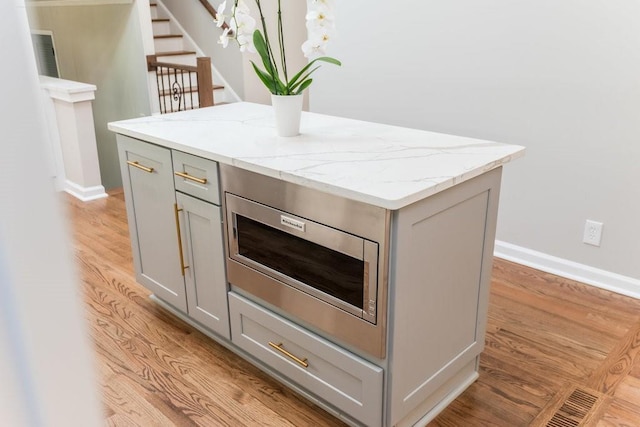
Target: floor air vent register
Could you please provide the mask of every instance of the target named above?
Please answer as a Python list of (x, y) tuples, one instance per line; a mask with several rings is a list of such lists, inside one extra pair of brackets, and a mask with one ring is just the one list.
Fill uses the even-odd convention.
[(556, 409), (546, 423), (543, 422), (537, 425), (549, 427), (576, 427), (585, 425), (585, 423), (600, 405), (603, 395), (580, 388), (574, 388), (572, 392), (567, 397), (556, 404)]

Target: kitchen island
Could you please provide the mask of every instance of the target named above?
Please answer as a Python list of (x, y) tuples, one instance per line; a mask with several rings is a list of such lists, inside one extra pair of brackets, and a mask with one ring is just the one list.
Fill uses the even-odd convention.
[[(108, 127), (117, 133), (137, 280), (150, 289), (160, 304), (351, 425), (383, 426), (425, 424), (477, 378), (478, 358), (483, 348), (500, 180), (502, 165), (524, 154), (523, 147), (303, 112), (300, 137), (276, 138), (271, 107), (246, 103), (235, 104), (111, 123)], [(302, 283), (297, 270), (288, 277), (279, 268), (256, 264), (242, 245), (270, 223), (249, 213), (258, 208), (277, 219), (267, 236), (295, 236), (289, 244), (309, 240), (350, 259), (364, 278), (354, 298)], [(334, 243), (343, 237), (354, 244)], [(270, 240), (257, 238), (266, 249)], [(316, 246), (306, 245), (301, 256)]]

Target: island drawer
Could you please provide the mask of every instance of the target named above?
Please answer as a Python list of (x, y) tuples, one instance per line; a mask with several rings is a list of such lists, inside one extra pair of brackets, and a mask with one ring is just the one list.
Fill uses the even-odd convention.
[(209, 202), (220, 205), (219, 183), (218, 176), (218, 166), (217, 162), (182, 152), (174, 150), (172, 152), (175, 188), (177, 190)]
[(229, 292), (229, 303), (232, 337), (233, 343), (303, 388), (364, 424), (368, 426), (379, 426), (382, 421), (382, 407), (383, 369), (367, 361), (279, 316), (237, 294)]

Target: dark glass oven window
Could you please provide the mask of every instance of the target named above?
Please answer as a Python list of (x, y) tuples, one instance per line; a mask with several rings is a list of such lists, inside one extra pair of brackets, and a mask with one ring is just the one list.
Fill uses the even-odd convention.
[(236, 215), (237, 225), (239, 254), (254, 261), (359, 308), (363, 309), (363, 282), (364, 262), (349, 256), (289, 234), (240, 215)]

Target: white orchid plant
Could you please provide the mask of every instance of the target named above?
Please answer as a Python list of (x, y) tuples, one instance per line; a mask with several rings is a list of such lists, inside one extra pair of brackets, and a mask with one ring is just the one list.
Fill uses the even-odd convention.
[(250, 10), (244, 0), (231, 0), (230, 15), (224, 15), (227, 8), (227, 1), (223, 2), (218, 9), (216, 20), (218, 27), (222, 27), (228, 17), (230, 26), (225, 28), (219, 41), (226, 49), (230, 40), (235, 40), (239, 46), (241, 52), (259, 53), (264, 69), (259, 68), (252, 60), (251, 63), (256, 73), (265, 86), (275, 95), (296, 95), (302, 93), (312, 82), (311, 74), (319, 68), (318, 62), (325, 62), (340, 66), (340, 61), (325, 55), (326, 46), (333, 35), (335, 27), (332, 11), (332, 0), (307, 0), (306, 23), (308, 38), (301, 46), (304, 55), (311, 61), (290, 79), (287, 68), (281, 9), (281, 0), (278, 0), (277, 21), (277, 43), (280, 65), (277, 61), (268, 35), (261, 0), (254, 0), (259, 12), (262, 30), (256, 29), (256, 21), (250, 14)]

